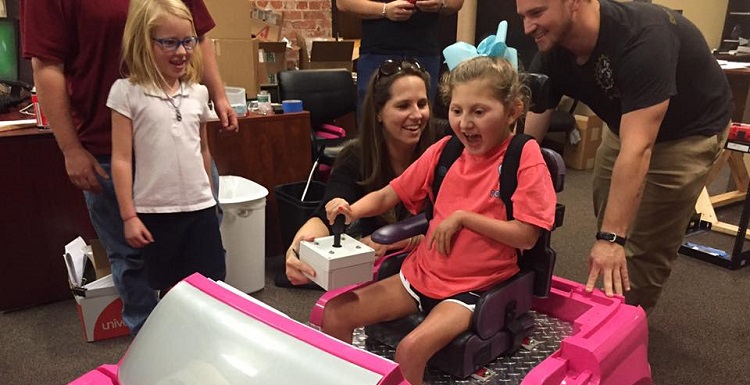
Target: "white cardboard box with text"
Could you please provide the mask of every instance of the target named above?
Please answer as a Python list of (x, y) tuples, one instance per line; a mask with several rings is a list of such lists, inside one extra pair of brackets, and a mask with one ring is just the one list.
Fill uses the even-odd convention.
[[(108, 260), (103, 249), (96, 240), (92, 241), (92, 246), (87, 245), (83, 238), (79, 237), (66, 245), (64, 257), (69, 277), (69, 281), (76, 303), (83, 330), (85, 340), (89, 342), (97, 341), (129, 334), (129, 330), (122, 320), (122, 303), (109, 270)], [(84, 277), (84, 272), (87, 260), (93, 265), (96, 272), (96, 280), (87, 283)]]

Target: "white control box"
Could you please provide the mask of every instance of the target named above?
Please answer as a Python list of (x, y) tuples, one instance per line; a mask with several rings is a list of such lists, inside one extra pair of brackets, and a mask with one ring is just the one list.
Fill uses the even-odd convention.
[(341, 234), (341, 247), (333, 247), (334, 236), (318, 238), (311, 242), (303, 240), (300, 245), (300, 260), (311, 266), (316, 272), (316, 277), (307, 277), (326, 290), (332, 290), (344, 286), (369, 281), (373, 278), (373, 267), (375, 260), (375, 253), (374, 249), (345, 234)]

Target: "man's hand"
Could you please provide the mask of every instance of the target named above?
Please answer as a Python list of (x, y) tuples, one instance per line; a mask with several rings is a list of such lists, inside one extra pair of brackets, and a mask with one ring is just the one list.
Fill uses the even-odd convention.
[(589, 275), (586, 287), (587, 292), (592, 292), (600, 274), (603, 280), (605, 294), (610, 297), (614, 294), (622, 295), (626, 291), (630, 291), (630, 285), (624, 248), (620, 245), (604, 241), (596, 241), (591, 250), (588, 263), (589, 271)]
[(230, 132), (234, 133), (238, 131), (238, 120), (236, 114), (234, 110), (231, 106), (226, 98), (214, 101), (215, 110), (222, 124), (222, 132)]
[(64, 154), (66, 170), (71, 181), (77, 188), (95, 193), (99, 193), (102, 189), (96, 177), (96, 174), (105, 179), (109, 179), (109, 176), (90, 152), (82, 148), (68, 151)]

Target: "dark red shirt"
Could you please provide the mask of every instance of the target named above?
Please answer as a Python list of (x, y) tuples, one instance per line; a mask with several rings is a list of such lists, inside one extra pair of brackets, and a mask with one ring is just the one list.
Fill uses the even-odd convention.
[[(22, 53), (24, 57), (56, 61), (63, 63), (75, 126), (82, 145), (94, 155), (111, 155), (111, 113), (105, 104), (111, 85), (121, 76), (120, 65), (121, 44), (128, 8), (129, 0), (21, 0)], [(202, 0), (183, 0), (192, 12), (197, 33), (201, 37), (216, 25)]]

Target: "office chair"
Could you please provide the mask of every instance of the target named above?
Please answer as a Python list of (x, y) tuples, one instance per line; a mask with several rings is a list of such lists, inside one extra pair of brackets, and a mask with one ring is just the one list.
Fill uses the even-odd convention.
[(318, 169), (324, 173), (332, 166), (339, 151), (348, 140), (344, 129), (330, 123), (335, 119), (356, 111), (356, 89), (351, 72), (344, 69), (312, 69), (304, 70), (280, 71), (277, 76), (280, 100), (302, 100), (303, 108), (310, 113), (311, 132), (313, 161), (317, 161), (322, 166)]
[[(551, 113), (547, 133), (564, 133), (566, 141), (568, 136), (576, 127), (576, 122), (574, 114), (578, 104), (578, 100), (574, 99), (572, 105), (566, 110), (554, 109)], [(524, 82), (529, 87), (532, 97), (532, 103), (528, 111), (536, 113), (542, 113), (546, 111), (543, 105), (539, 105), (534, 102), (548, 99), (549, 86), (547, 83), (548, 76), (542, 74), (528, 73), (524, 73)], [(556, 142), (545, 137), (541, 143), (542, 147), (549, 148), (563, 155), (564, 143)], [(518, 126), (518, 132), (524, 133), (524, 121), (520, 120)]]

